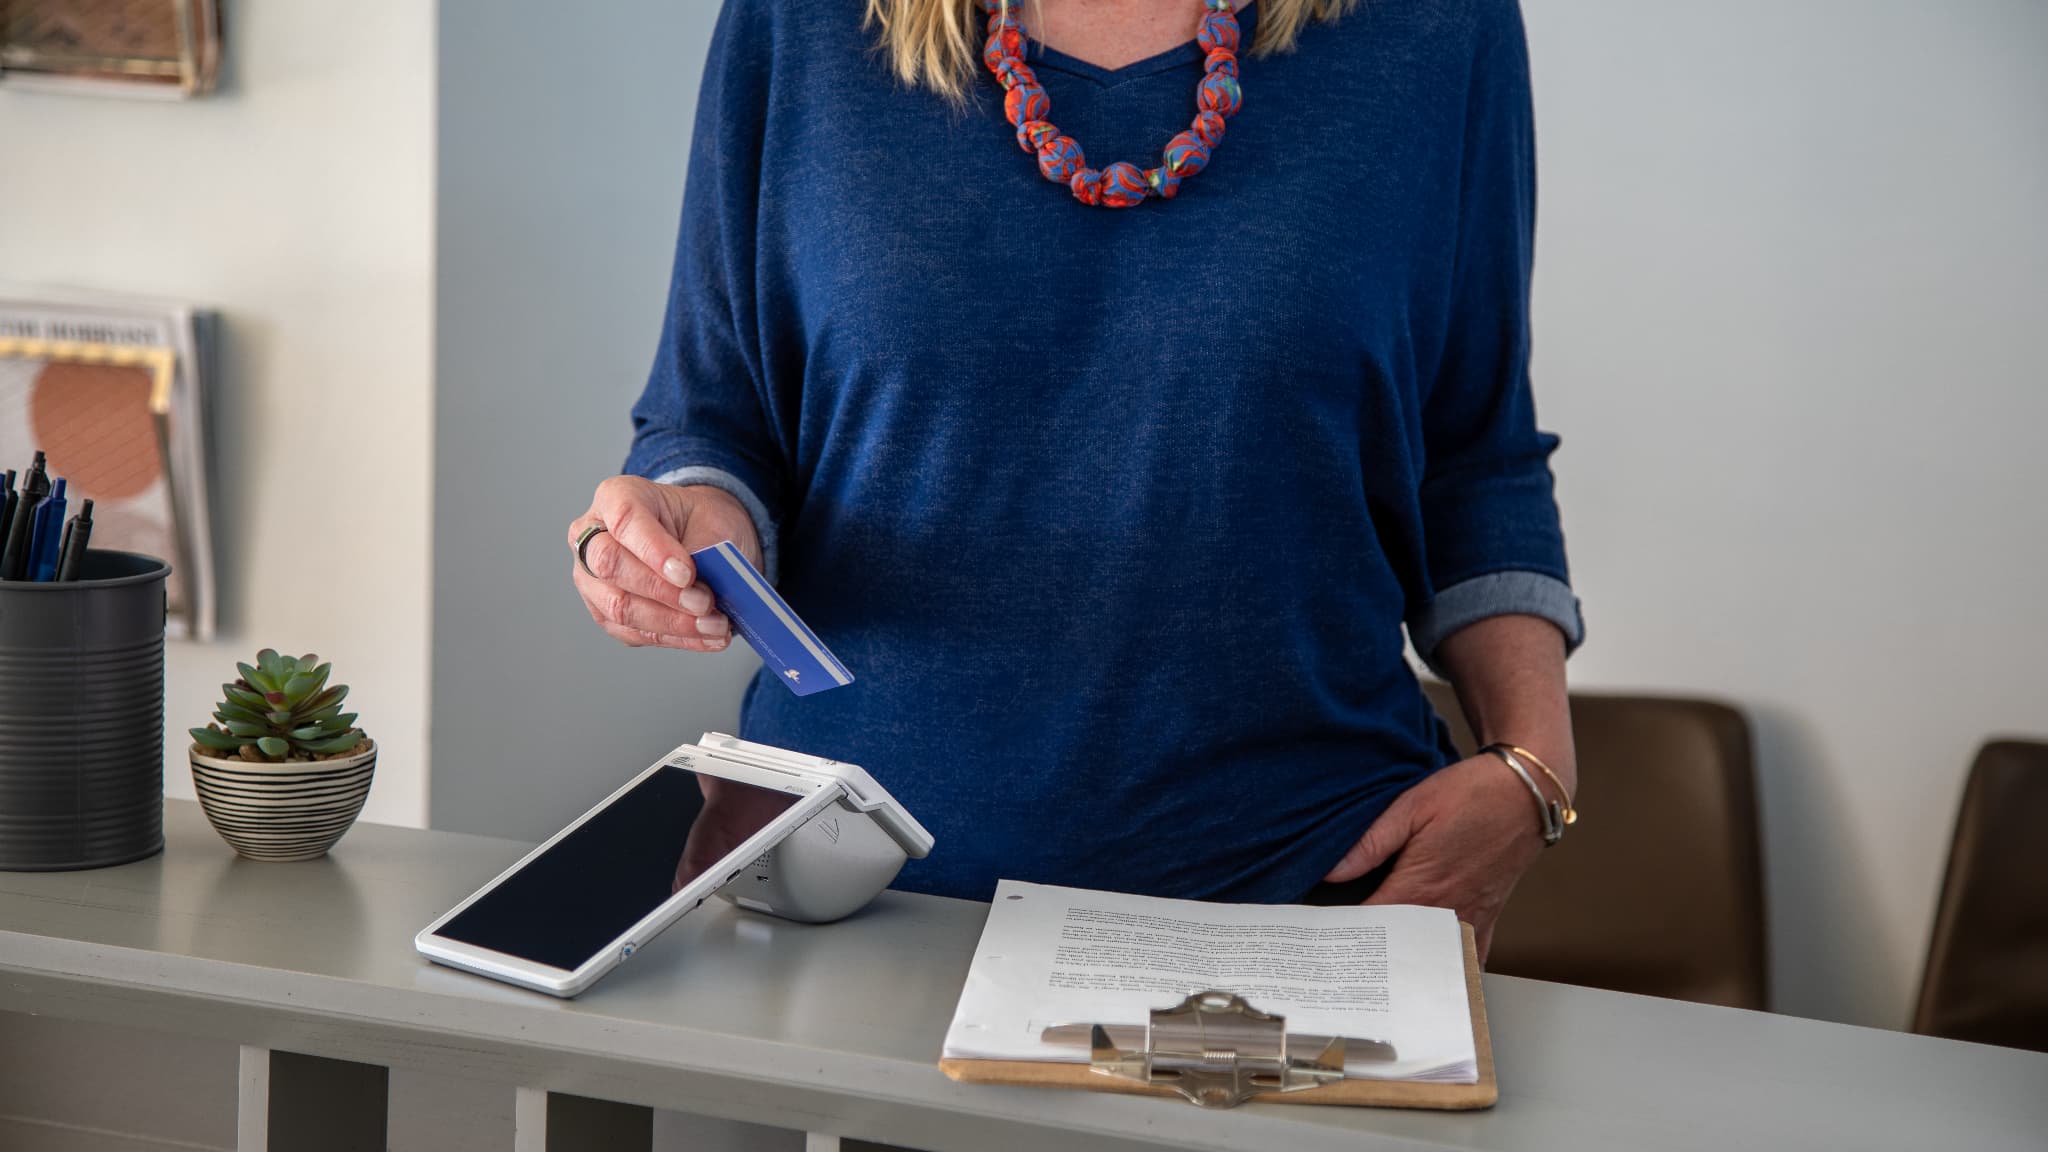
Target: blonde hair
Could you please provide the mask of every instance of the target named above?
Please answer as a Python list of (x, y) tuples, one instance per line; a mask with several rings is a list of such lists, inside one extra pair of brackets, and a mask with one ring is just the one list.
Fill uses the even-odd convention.
[[(922, 86), (955, 101), (963, 100), (981, 63), (986, 20), (982, 0), (867, 0), (867, 24), (879, 31), (880, 46), (897, 78), (907, 86)], [(1249, 53), (1259, 57), (1292, 49), (1301, 29), (1311, 20), (1333, 21), (1356, 5), (1357, 0), (1258, 0), (1256, 34)], [(1035, 6), (1037, 0), (1012, 0), (1017, 7)]]

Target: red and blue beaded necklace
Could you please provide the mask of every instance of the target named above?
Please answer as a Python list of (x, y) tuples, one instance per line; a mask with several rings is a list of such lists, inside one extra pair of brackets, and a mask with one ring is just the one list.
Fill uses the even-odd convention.
[(1196, 90), (1198, 112), (1189, 129), (1174, 136), (1166, 146), (1159, 165), (1145, 170), (1122, 160), (1100, 170), (1087, 167), (1081, 147), (1050, 123), (1050, 99), (1023, 57), (1026, 35), (1015, 8), (1023, 0), (982, 0), (990, 15), (983, 61), (1006, 91), (1005, 111), (1025, 152), (1036, 154), (1039, 168), (1047, 180), (1066, 185), (1083, 204), (1117, 208), (1132, 206), (1151, 196), (1172, 200), (1182, 180), (1201, 172), (1225, 134), (1226, 121), (1242, 107), (1237, 55), (1239, 31), (1232, 0), (1207, 0), (1196, 41), (1206, 55), (1203, 77)]

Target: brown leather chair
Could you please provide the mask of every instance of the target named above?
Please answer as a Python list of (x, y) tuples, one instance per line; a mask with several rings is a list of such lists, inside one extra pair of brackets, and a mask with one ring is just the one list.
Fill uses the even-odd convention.
[(1996, 740), (1982, 747), (1965, 786), (1912, 1027), (1916, 1033), (2048, 1052), (2048, 744)]
[[(1749, 729), (1741, 713), (1725, 705), (1700, 700), (1574, 693), (1571, 702), (1579, 775), (1580, 820), (1524, 874), (1497, 926), (1487, 967), (1492, 972), (1734, 1007), (1768, 1007), (1766, 928), (1760, 839)], [(1473, 741), (1449, 686), (1431, 682), (1425, 687), (1461, 749), (1471, 752)]]

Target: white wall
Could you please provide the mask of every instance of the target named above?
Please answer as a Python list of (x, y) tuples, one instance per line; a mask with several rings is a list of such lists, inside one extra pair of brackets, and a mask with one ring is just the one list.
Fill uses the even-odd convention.
[(425, 822), (431, 368), (433, 6), (408, 0), (368, 0), (350, 5), (239, 3), (230, 11), (227, 90), (209, 99), (180, 103), (0, 90), (0, 278), (175, 297), (222, 310), (226, 359), (215, 404), (216, 534), (221, 555), (222, 637), (216, 644), (171, 643), (168, 660), (166, 792), (192, 795), (179, 731), (202, 722), (235, 661), (266, 645), (330, 657), (382, 752), (365, 819), (417, 824)]
[(1741, 703), (1759, 727), (1777, 1001), (1788, 1012), (1894, 1027), (1907, 1021), (1964, 771), (1978, 743), (1992, 732), (2048, 733), (2047, 454), (2048, 403), (2048, 5), (2026, 0), (1737, 0), (1706, 6), (1611, 0), (1527, 0), (1537, 92), (1541, 178), (1536, 367), (1542, 416), (1566, 441), (1557, 461), (1574, 574), (1589, 615), (1590, 640), (1573, 665), (1576, 684), (1712, 693)]

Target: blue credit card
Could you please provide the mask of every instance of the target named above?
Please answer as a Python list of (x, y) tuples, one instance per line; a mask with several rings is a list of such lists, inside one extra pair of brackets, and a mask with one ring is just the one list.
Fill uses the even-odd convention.
[(799, 697), (852, 683), (854, 678), (729, 540), (692, 553), (699, 579), (715, 594), (717, 606), (783, 684)]

